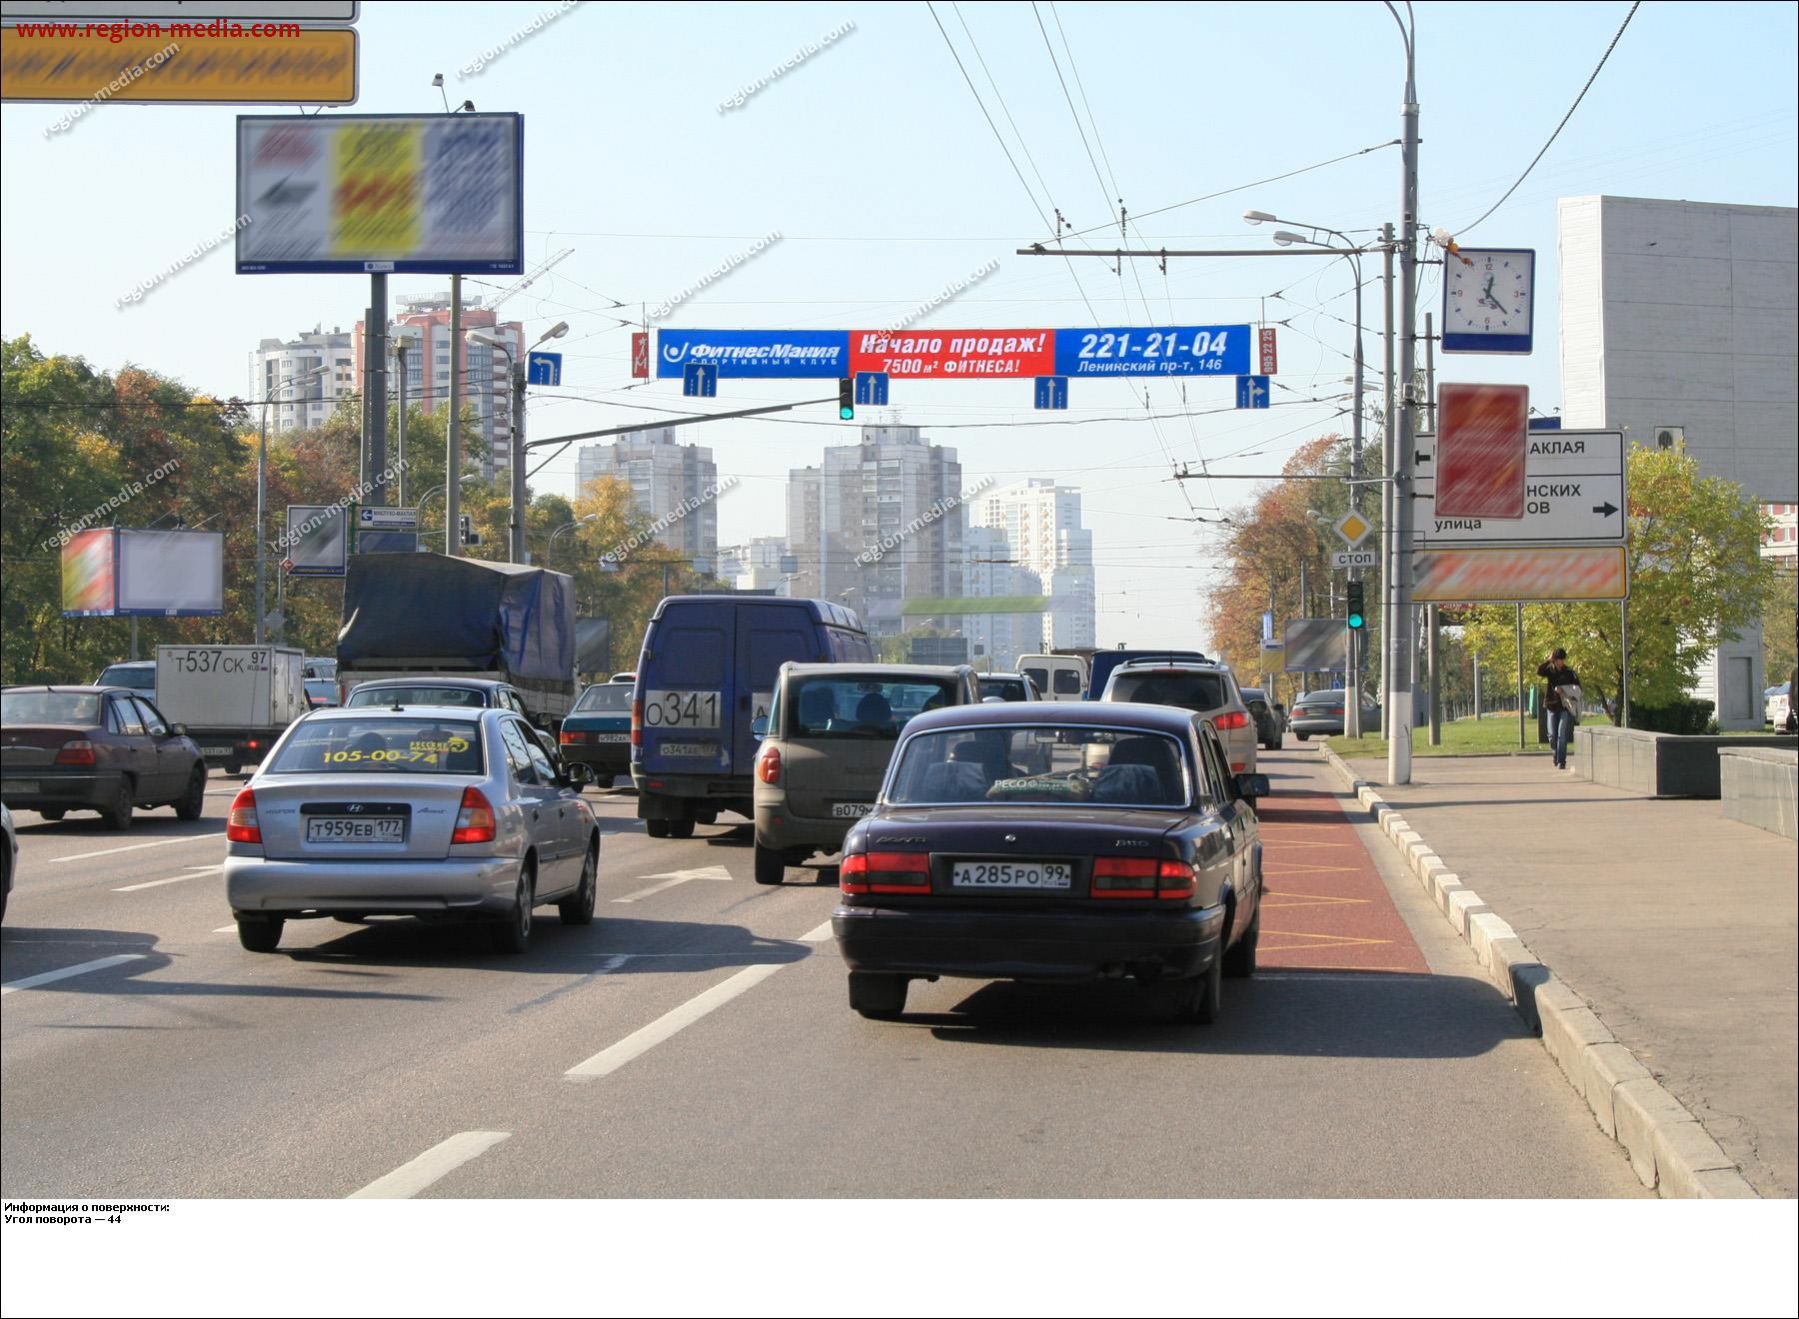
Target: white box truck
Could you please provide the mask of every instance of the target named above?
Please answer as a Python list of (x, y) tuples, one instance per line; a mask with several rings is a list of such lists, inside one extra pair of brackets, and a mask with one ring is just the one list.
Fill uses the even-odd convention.
[(184, 724), (208, 763), (234, 775), (243, 765), (258, 763), (282, 732), (309, 709), (304, 686), (304, 654), (300, 649), (249, 645), (167, 645), (157, 647), (157, 706), (169, 721)]

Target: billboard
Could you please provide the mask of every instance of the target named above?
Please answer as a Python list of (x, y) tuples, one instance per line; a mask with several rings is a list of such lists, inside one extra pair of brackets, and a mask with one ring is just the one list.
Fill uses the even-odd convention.
[(657, 374), (659, 378), (681, 378), (688, 365), (716, 365), (720, 378), (841, 378), (850, 374), (849, 331), (789, 331), (664, 329), (657, 333)]
[(346, 572), (349, 532), (349, 511), (342, 505), (288, 505), (285, 572), (294, 577), (342, 577)]
[(1036, 377), (1056, 374), (1055, 331), (1048, 329), (982, 330), (852, 331), (850, 359), (853, 373), (870, 372), (905, 378)]
[(1347, 629), (1344, 620), (1332, 618), (1290, 619), (1284, 627), (1285, 672), (1344, 672), (1347, 666)]
[(1438, 603), (1477, 603), (1617, 601), (1628, 597), (1628, 573), (1625, 547), (1621, 545), (1430, 550), (1414, 553), (1414, 601)]
[[(0, 100), (77, 103), (52, 125), (52, 131), (65, 131), (96, 106), (112, 102), (165, 104), (350, 105), (357, 101), (359, 38), (353, 29), (308, 29), (245, 40), (231, 30), (247, 25), (215, 19), (157, 24), (126, 21), (94, 25), (97, 31), (85, 34), (80, 23), (57, 25), (70, 30), (26, 33), (10, 20), (0, 32)], [(133, 20), (145, 16), (136, 11), (124, 17)]]
[(223, 534), (215, 532), (102, 528), (79, 532), (64, 545), (62, 554), (63, 612), (66, 617), (105, 616), (205, 616), (223, 614)]
[(378, 273), (521, 274), (523, 116), (510, 113), (463, 113), (451, 115), (308, 116), (239, 116), (237, 122), (237, 273)]

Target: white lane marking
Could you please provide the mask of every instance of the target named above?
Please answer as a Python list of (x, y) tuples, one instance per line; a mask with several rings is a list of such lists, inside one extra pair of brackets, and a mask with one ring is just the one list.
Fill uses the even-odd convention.
[(830, 940), (833, 934), (831, 921), (828, 920), (800, 937), (800, 941), (809, 942), (824, 942)]
[(663, 882), (611, 901), (617, 903), (630, 903), (689, 881), (698, 880), (721, 882), (730, 882), (733, 878), (724, 866), (712, 866), (644, 876), (644, 878), (663, 879)]
[(608, 1075), (778, 971), (782, 964), (770, 963), (749, 966), (684, 1003), (615, 1044), (601, 1051), (565, 1072), (565, 1079), (584, 1081)]
[(347, 1197), (357, 1199), (406, 1199), (415, 1196), (451, 1172), (507, 1139), (511, 1133), (495, 1131), (470, 1131), (451, 1136), (400, 1167)]
[(221, 933), (237, 933), (237, 925), (234, 923), (226, 926), (219, 927), (211, 932), (216, 934)]
[(143, 954), (121, 954), (94, 960), (58, 970), (27, 977), (0, 986), (0, 995), (9, 995), (15, 992), (34, 988), (84, 974), (109, 968), (145, 958)]
[(188, 835), (176, 838), (163, 839), (50, 859), (50, 864), (63, 864), (145, 849), (207, 840), (223, 836), (219, 834)]
[(191, 873), (115, 888), (114, 892), (132, 892), (180, 882), (207, 874), (218, 873), (224, 869), (223, 863), (209, 866), (193, 866), (187, 867)]

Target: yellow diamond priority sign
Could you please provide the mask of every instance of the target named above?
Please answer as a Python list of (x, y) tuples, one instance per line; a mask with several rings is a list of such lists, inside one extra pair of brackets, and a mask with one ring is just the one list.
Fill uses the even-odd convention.
[(1373, 530), (1373, 525), (1358, 513), (1351, 510), (1335, 523), (1335, 530), (1351, 548), (1358, 546)]

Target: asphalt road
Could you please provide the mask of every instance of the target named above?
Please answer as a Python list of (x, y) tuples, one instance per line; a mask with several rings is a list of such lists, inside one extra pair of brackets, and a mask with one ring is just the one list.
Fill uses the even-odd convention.
[(828, 925), (836, 873), (818, 861), (776, 890), (753, 884), (747, 826), (703, 828), (694, 840), (649, 840), (626, 793), (591, 793), (604, 827), (598, 919), (588, 929), (563, 928), (546, 908), (524, 958), (493, 954), (480, 931), (411, 922), (290, 922), (277, 955), (241, 951), (223, 898), (221, 830), (232, 787), (217, 783), (202, 822), (143, 812), (123, 836), (78, 816), (57, 824), (20, 812), (21, 867), (0, 943), (1, 1193), (9, 1197), (526, 1197), (1643, 1196), (1642, 1187), (1543, 1051), (1365, 825), (1354, 825), (1310, 750), (1262, 754), (1280, 795), (1267, 802), (1271, 904), (1264, 923), (1265, 970), (1252, 982), (1227, 981), (1224, 1022), (1211, 1028), (1175, 1025), (1130, 984), (1079, 990), (954, 981), (915, 985), (902, 1022), (870, 1023), (851, 1013)]

